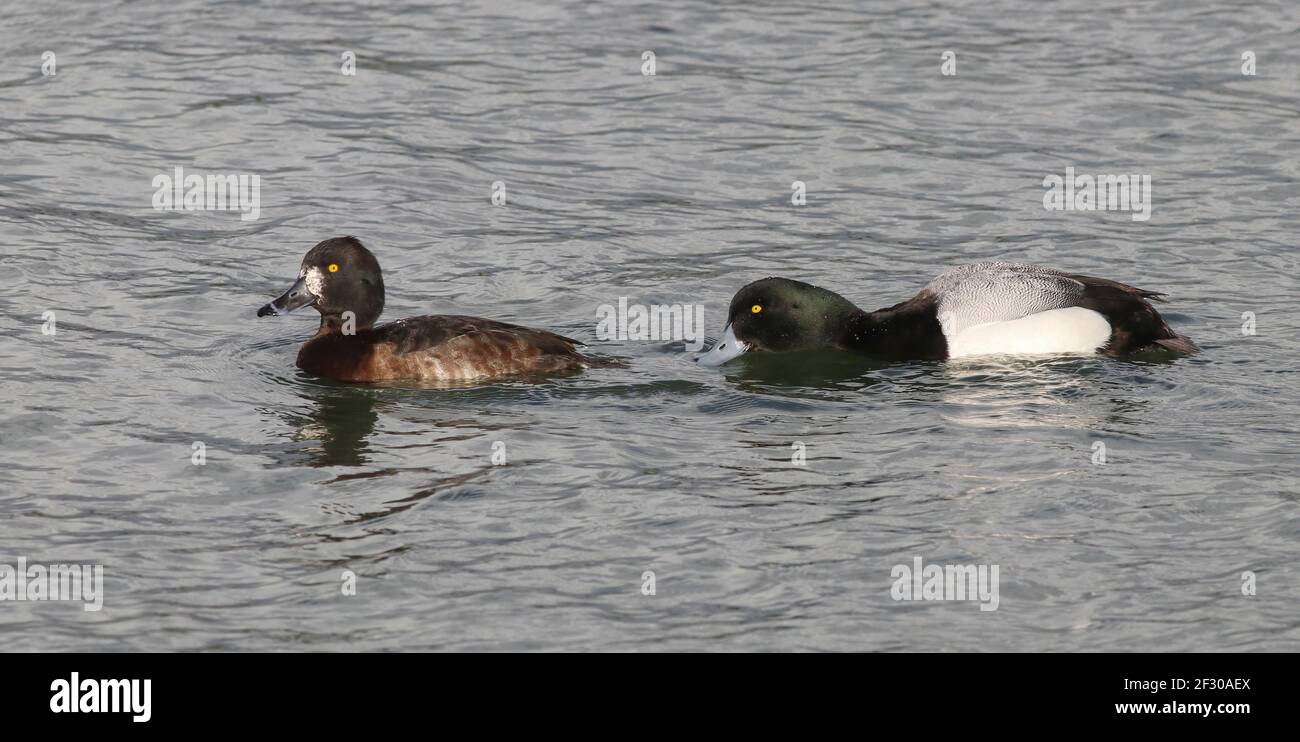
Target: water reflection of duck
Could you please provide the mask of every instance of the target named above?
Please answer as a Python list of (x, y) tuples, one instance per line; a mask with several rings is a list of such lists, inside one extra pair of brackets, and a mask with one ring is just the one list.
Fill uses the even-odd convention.
[(333, 389), (318, 387), (312, 403), (313, 407), (308, 416), (297, 421), (298, 429), (295, 439), (319, 441), (320, 448), (312, 452), (314, 466), (353, 466), (366, 463), (369, 450), (367, 441), (374, 431), (379, 416), (375, 409), (376, 401), (373, 395), (364, 390), (340, 387)]

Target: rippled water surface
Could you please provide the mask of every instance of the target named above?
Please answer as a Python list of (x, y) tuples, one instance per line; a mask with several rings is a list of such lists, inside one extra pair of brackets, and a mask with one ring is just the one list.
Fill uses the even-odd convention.
[[(106, 569), (104, 610), (91, 614), (70, 603), (0, 603), (0, 633), (8, 650), (1298, 650), (1297, 232), (1300, 227), (1300, 5), (1108, 2), (817, 5), (707, 2), (402, 4), (181, 2), (4, 3), (0, 84), (0, 562), (98, 562)], [(714, 370), (695, 367), (682, 341), (600, 341), (595, 308), (619, 302), (703, 304), (710, 337), (719, 334), (730, 296), (747, 281), (778, 274), (835, 289), (869, 310), (906, 299), (945, 267), (990, 258), (1039, 263), (1168, 292), (1164, 315), (1205, 350), (1172, 363), (1098, 358), (868, 365), (826, 359), (752, 358)], [(384, 264), (390, 319), (424, 313), (468, 313), (556, 330), (630, 367), (449, 389), (345, 386), (296, 370), (295, 349), (314, 328), (314, 315), (256, 319), (255, 309), (285, 288), (313, 243), (342, 233), (360, 236)], [(261, 218), (243, 222), (235, 212), (155, 212), (152, 179), (175, 168), (261, 177)], [(1152, 175), (1153, 216), (1045, 211), (1042, 180), (1065, 170)], [(892, 600), (890, 570), (917, 557), (928, 563), (999, 565), (1000, 606)], [(791, 205), (792, 181), (807, 183), (807, 205)], [(943, 51), (956, 52), (957, 75), (940, 74)], [(344, 571), (357, 574), (357, 596), (341, 595)], [(357, 54), (356, 76), (339, 73), (346, 50)], [(1257, 75), (1242, 75), (1242, 52), (1255, 52)], [(645, 50), (656, 52), (656, 76), (641, 74)], [(56, 53), (56, 75), (40, 73), (45, 50)], [(1245, 571), (1255, 573), (1257, 595), (1241, 594)], [(495, 181), (506, 184), (506, 206), (491, 203)], [(206, 465), (191, 464), (193, 443), (205, 445)], [(57, 335), (42, 334), (47, 311), (55, 311)]]

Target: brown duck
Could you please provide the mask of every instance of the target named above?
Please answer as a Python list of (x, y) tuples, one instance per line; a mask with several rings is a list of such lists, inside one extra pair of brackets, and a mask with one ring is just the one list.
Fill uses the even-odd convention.
[(280, 297), (260, 308), (257, 316), (284, 314), (311, 305), (322, 315), (318, 332), (304, 343), (297, 357), (297, 366), (310, 373), (338, 381), (365, 382), (405, 380), (447, 382), (467, 381), (623, 365), (615, 361), (588, 357), (575, 350), (578, 341), (545, 331), (477, 317), (453, 315), (433, 315), (408, 318), (376, 327), (386, 297), (378, 259), (357, 239), (351, 236), (328, 239), (319, 243), (304, 256), (297, 281)]

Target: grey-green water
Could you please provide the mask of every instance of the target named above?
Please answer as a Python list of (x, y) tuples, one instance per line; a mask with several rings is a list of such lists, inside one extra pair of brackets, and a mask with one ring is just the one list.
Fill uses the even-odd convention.
[[(76, 603), (0, 603), (0, 635), (7, 650), (760, 650), (1294, 650), (1298, 648), (1297, 209), (1300, 205), (1300, 11), (1295, 4), (1099, 3), (823, 4), (725, 3), (248, 4), (185, 2), (5, 4), (0, 42), (0, 562), (93, 562), (105, 565), (104, 610), (85, 613)], [(750, 279), (781, 274), (837, 290), (870, 310), (907, 298), (944, 267), (989, 258), (1040, 263), (1169, 292), (1165, 315), (1205, 351), (1166, 364), (1096, 359), (867, 366), (773, 358), (698, 369), (681, 342), (598, 341), (596, 307), (619, 302), (700, 304), (715, 337), (731, 294)], [(313, 380), (292, 365), (313, 317), (255, 319), (255, 309), (284, 289), (309, 246), (341, 233), (360, 236), (385, 266), (389, 318), (436, 312), (474, 314), (561, 331), (631, 365), (538, 382), (510, 381), (458, 389), (358, 388)], [(1089, 173), (1151, 174), (1153, 217), (1044, 211), (1042, 179), (1072, 166)], [(261, 176), (261, 214), (154, 211), (152, 179), (175, 168)], [(890, 570), (919, 556), (927, 563), (999, 565), (1000, 606), (892, 600)], [(807, 183), (807, 205), (790, 204), (792, 181)], [(956, 52), (956, 76), (941, 75), (943, 51)], [(346, 50), (357, 54), (355, 77), (339, 73)], [(56, 53), (56, 75), (41, 75), (43, 51)], [(656, 52), (656, 76), (641, 74), (644, 51)], [(357, 575), (356, 596), (341, 594), (344, 571)], [(1256, 75), (1242, 75), (1244, 51), (1256, 54)], [(506, 185), (507, 205), (490, 202), (495, 181)], [(1256, 595), (1241, 594), (1246, 571), (1256, 574)], [(206, 465), (192, 464), (193, 443), (205, 445)]]

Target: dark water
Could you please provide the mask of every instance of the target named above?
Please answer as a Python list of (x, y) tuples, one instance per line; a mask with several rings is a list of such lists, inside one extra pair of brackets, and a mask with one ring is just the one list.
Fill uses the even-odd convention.
[[(1299, 650), (1296, 243), (1300, 222), (1300, 6), (1181, 3), (865, 3), (859, 8), (756, 3), (252, 4), (205, 2), (4, 4), (0, 125), (0, 562), (99, 562), (105, 567), (104, 610), (89, 614), (73, 603), (0, 603), (0, 630), (6, 649), (445, 650)], [(702, 303), (710, 336), (718, 335), (730, 294), (751, 279), (778, 274), (835, 289), (869, 309), (901, 301), (946, 267), (988, 258), (1035, 262), (1169, 292), (1165, 317), (1204, 346), (1201, 355), (1171, 362), (1075, 359), (859, 366), (828, 359), (755, 359), (717, 369), (695, 368), (681, 341), (598, 341), (594, 313), (602, 303)], [(474, 314), (552, 329), (629, 360), (630, 368), (454, 389), (360, 388), (317, 381), (293, 367), (313, 317), (255, 319), (255, 309), (285, 288), (309, 246), (338, 234), (355, 234), (375, 250), (386, 271), (389, 319), (434, 311)], [(1153, 216), (1044, 211), (1042, 179), (1065, 170), (1152, 175)], [(261, 214), (154, 211), (152, 178), (175, 168), (261, 177)], [(1000, 606), (892, 600), (892, 567), (924, 562), (999, 565)], [(807, 183), (807, 205), (791, 205), (791, 181)], [(957, 52), (957, 76), (940, 74), (943, 51)], [(42, 51), (57, 53), (57, 75), (41, 76)], [(356, 52), (356, 76), (339, 74), (343, 51)], [(641, 75), (644, 50), (656, 51), (657, 75)], [(341, 595), (343, 571), (357, 574), (357, 595)], [(1257, 75), (1242, 75), (1242, 52), (1256, 53)], [(490, 203), (493, 182), (507, 185), (507, 205)], [(1244, 571), (1256, 573), (1257, 595), (1242, 595)], [(56, 312), (57, 335), (42, 334), (44, 312)], [(807, 466), (791, 464), (793, 443), (805, 444)], [(206, 465), (191, 464), (192, 443), (205, 444)], [(655, 595), (642, 595), (643, 572), (655, 572)]]

